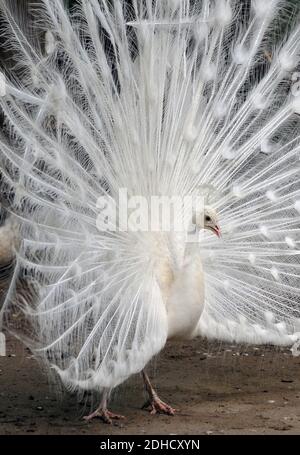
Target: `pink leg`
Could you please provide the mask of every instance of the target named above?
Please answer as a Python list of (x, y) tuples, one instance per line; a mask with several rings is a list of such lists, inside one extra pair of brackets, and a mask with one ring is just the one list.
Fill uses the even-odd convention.
[(148, 376), (145, 372), (146, 371), (142, 371), (142, 375), (145, 386), (145, 388), (149, 396), (149, 398), (143, 406), (142, 409), (149, 408), (150, 413), (153, 415), (157, 413), (162, 413), (170, 415), (174, 415), (176, 410), (169, 405), (164, 402), (160, 399), (152, 386)]
[(105, 391), (103, 395), (101, 402), (99, 406), (95, 411), (90, 414), (86, 416), (84, 416), (84, 420), (89, 421), (93, 419), (94, 418), (100, 418), (103, 422), (108, 424), (112, 424), (112, 420), (117, 420), (124, 419), (125, 417), (121, 415), (113, 413), (107, 409), (107, 400), (109, 395), (109, 391)]

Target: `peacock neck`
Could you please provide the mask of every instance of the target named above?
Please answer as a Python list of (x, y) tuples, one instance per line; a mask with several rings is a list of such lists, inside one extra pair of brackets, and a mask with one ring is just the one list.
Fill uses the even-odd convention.
[(185, 245), (184, 256), (185, 261), (189, 258), (199, 257), (199, 247), (198, 234), (200, 233), (196, 232), (198, 233), (188, 233)]

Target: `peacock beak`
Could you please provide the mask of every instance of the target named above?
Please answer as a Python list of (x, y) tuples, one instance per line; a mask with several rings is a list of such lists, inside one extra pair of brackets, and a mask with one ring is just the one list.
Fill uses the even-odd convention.
[(219, 239), (221, 236), (221, 231), (219, 227), (220, 226), (215, 225), (217, 226), (214, 226), (213, 231), (218, 237)]

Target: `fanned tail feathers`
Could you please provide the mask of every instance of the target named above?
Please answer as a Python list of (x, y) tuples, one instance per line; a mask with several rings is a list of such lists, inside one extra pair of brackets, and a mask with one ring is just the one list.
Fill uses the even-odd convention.
[[(38, 297), (20, 305), (39, 342), (32, 348), (54, 367), (71, 388), (113, 388), (139, 370), (165, 345), (167, 337), (167, 316), (156, 273), (161, 258), (180, 268), (184, 239), (175, 244), (172, 235), (150, 232), (102, 231), (96, 226), (105, 224), (107, 212), (102, 210), (101, 200), (118, 201), (119, 190), (126, 187), (129, 197), (140, 195), (148, 200), (152, 196), (196, 195), (204, 184), (216, 189), (211, 203), (218, 212), (223, 236), (220, 241), (206, 232), (199, 243), (205, 274), (205, 309), (199, 324), (199, 334), (244, 342), (294, 344), (300, 330), (299, 284), (300, 208), (299, 128), (300, 100), (293, 92), (293, 74), (299, 65), (300, 29), (297, 11), (287, 11), (287, 2), (254, 0), (251, 4), (225, 0), (133, 2), (96, 0), (81, 1), (69, 14), (60, 0), (46, 0), (32, 11), (45, 46), (37, 46), (13, 17), (8, 2), (1, 0), (2, 14), (6, 18), (1, 32), (7, 37), (6, 46), (17, 60), (17, 65), (6, 78), (5, 93), (0, 99), (10, 137), (2, 135), (0, 143), (3, 184), (15, 190), (12, 207), (21, 225), (23, 242), (17, 256), (17, 272), (34, 283)], [(288, 24), (286, 35), (273, 45), (273, 32), (279, 17), (288, 17), (289, 12), (294, 19)], [(9, 320), (9, 300), (3, 314)]]

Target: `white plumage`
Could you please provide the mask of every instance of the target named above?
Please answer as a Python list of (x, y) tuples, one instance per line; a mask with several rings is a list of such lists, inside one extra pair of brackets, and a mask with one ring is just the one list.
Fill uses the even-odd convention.
[[(142, 371), (149, 360), (164, 347), (168, 338), (200, 335), (239, 342), (290, 345), (297, 343), (300, 330), (299, 281), (300, 209), (299, 124), (300, 98), (295, 86), (300, 47), (300, 29), (298, 12), (279, 0), (256, 0), (244, 3), (232, 0), (124, 1), (87, 0), (79, 3), (70, 16), (60, 0), (45, 0), (34, 12), (45, 37), (43, 46), (28, 35), (26, 26), (12, 14), (9, 2), (0, 2), (6, 22), (6, 44), (18, 64), (6, 78), (5, 94), (0, 101), (11, 137), (0, 140), (3, 182), (16, 191), (12, 207), (21, 225), (23, 242), (18, 254), (17, 269), (35, 288), (36, 298), (21, 306), (33, 329), (27, 341), (35, 352), (56, 368), (65, 385), (76, 390), (95, 389), (104, 393), (101, 411), (105, 409), (108, 393), (131, 375)], [(222, 240), (205, 231), (198, 242), (190, 242), (185, 233), (130, 231), (103, 232), (98, 228), (107, 222), (98, 199), (105, 196), (111, 209), (120, 189), (127, 188), (128, 197), (141, 196), (149, 202), (152, 196), (196, 196), (207, 184), (210, 189), (210, 213), (213, 224), (201, 226), (215, 231), (220, 222)], [(154, 403), (153, 389), (144, 373), (152, 409), (172, 413), (172, 409), (163, 403)], [(290, 13), (285, 35), (274, 43), (273, 36), (279, 21), (287, 17)], [(2, 313), (9, 328), (11, 299), (7, 300)], [(116, 206), (120, 211), (126, 202), (120, 201)]]
[(14, 260), (15, 256), (15, 251), (18, 246), (19, 242), (18, 223), (11, 217), (7, 217), (4, 222), (0, 227), (0, 268), (7, 266)]
[[(18, 247), (20, 242), (19, 235), (19, 228), (18, 223), (14, 220), (13, 216), (8, 216), (0, 205), (0, 218), (1, 222), (0, 229), (0, 310), (1, 310), (9, 285), (13, 272), (15, 261), (15, 252)], [(5, 348), (4, 351), (1, 351), (0, 355), (5, 355)], [(4, 337), (2, 333), (0, 333), (0, 337)]]

